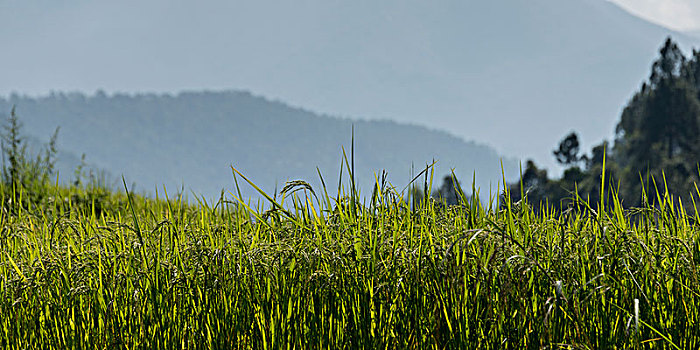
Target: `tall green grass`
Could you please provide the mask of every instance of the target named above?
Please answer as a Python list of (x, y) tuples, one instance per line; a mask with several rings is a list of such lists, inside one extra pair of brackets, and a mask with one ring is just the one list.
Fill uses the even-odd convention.
[[(47, 187), (41, 205), (20, 205), (24, 192), (1, 191), (0, 238), (0, 349), (185, 348), (297, 349), (318, 348), (512, 349), (533, 348), (700, 348), (700, 302), (698, 226), (698, 208), (682, 208), (676, 198), (657, 194), (656, 206), (626, 210), (618, 203), (588, 203), (577, 197), (574, 206), (564, 211), (544, 206), (536, 213), (531, 208), (540, 203), (480, 202), (477, 195), (450, 208), (428, 197), (415, 198), (410, 191), (399, 192), (380, 176), (371, 196), (362, 196), (352, 183), (329, 193), (328, 187), (314, 189), (303, 181), (290, 183), (282, 192), (258, 203), (243, 200), (237, 190), (215, 202), (199, 199), (196, 206), (163, 193), (153, 200), (127, 193), (93, 196), (84, 188)], [(252, 183), (234, 169), (239, 184)], [(420, 175), (429, 184), (428, 170)]]

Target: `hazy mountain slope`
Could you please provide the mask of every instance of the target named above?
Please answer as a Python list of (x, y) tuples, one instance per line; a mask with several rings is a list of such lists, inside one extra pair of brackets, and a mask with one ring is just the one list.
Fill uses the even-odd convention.
[[(317, 165), (332, 186), (336, 187), (343, 145), (350, 156), (352, 120), (318, 115), (242, 92), (203, 92), (172, 95), (108, 95), (55, 94), (37, 99), (17, 96), (0, 100), (0, 110), (7, 111), (14, 105), (28, 132), (33, 135), (49, 135), (56, 126), (60, 126), (59, 147), (74, 154), (86, 153), (88, 161), (118, 177), (123, 173), (129, 182), (135, 182), (141, 190), (152, 191), (156, 185), (166, 185), (171, 192), (179, 190), (181, 185), (210, 197), (217, 196), (221, 189), (232, 190), (231, 164), (269, 191), (291, 179), (304, 179), (318, 184)], [(501, 161), (493, 149), (460, 139), (447, 133), (388, 121), (355, 121), (355, 163), (361, 188), (366, 192), (371, 191), (375, 173), (384, 169), (389, 172), (389, 180), (401, 188), (408, 184), (413, 163), (417, 172), (433, 159), (440, 161), (435, 178), (437, 188), (442, 177), (453, 167), (470, 187), (473, 170), (477, 175), (477, 183), (488, 194), (489, 184), (495, 189), (501, 177)], [(518, 177), (514, 160), (504, 159), (503, 164), (509, 177)]]
[(606, 0), (508, 0), (498, 1), (454, 0), (435, 1), (399, 0), (377, 1), (307, 0), (288, 2), (268, 1), (215, 1), (200, 3), (159, 0), (148, 2), (129, 0), (120, 2), (16, 2), (0, 4), (0, 37), (8, 54), (0, 56), (0, 65), (13, 68), (4, 71), (0, 91), (38, 92), (51, 90), (164, 91), (243, 88), (329, 114), (393, 119), (446, 129), (461, 137), (491, 144), (506, 155), (535, 156), (540, 163), (552, 165), (551, 150), (569, 129), (579, 130), (585, 146), (610, 136), (622, 106), (643, 79), (664, 37), (670, 35), (687, 45), (699, 42), (633, 16)]

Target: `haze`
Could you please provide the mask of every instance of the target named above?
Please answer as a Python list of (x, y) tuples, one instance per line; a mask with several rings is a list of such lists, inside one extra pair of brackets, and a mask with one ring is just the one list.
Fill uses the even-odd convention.
[[(645, 76), (662, 40), (669, 34), (688, 48), (698, 41), (631, 15), (605, 0), (563, 1), (559, 0), (461, 1), (426, 2), (418, 1), (264, 1), (246, 2), (130, 1), (0, 1), (0, 40), (4, 47), (0, 62), (0, 94), (46, 94), (51, 91), (164, 92), (241, 89), (318, 112), (339, 116), (390, 119), (446, 130), (460, 137), (492, 146), (504, 156), (533, 158), (543, 166), (556, 167), (550, 151), (569, 130), (579, 131), (585, 148), (606, 138), (610, 139), (621, 109)], [(697, 28), (696, 17), (677, 9), (697, 9), (698, 5), (673, 1), (675, 11), (657, 12), (645, 1), (636, 8), (630, 1), (616, 1), (639, 14), (663, 14), (654, 23), (673, 22), (675, 30)]]

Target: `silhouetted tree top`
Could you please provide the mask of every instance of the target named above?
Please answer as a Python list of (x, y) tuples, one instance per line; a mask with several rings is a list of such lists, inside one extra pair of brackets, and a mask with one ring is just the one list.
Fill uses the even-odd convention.
[(677, 45), (669, 36), (660, 50), (659, 49), (660, 57), (652, 64), (652, 71), (650, 77), (650, 82), (653, 86), (657, 86), (667, 80), (678, 76), (681, 72), (681, 68), (685, 65), (686, 59), (682, 52)]
[(553, 153), (560, 164), (567, 165), (572, 165), (576, 163), (582, 159), (578, 155), (580, 147), (578, 137), (575, 132), (572, 132), (564, 138), (560, 143), (558, 149), (553, 151)]

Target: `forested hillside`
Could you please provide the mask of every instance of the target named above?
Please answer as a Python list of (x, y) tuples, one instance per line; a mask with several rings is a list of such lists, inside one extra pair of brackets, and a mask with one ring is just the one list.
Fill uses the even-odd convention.
[[(350, 159), (353, 124), (355, 132), (355, 165), (360, 188), (366, 192), (371, 191), (375, 174), (387, 169), (390, 182), (402, 188), (409, 182), (412, 172), (417, 173), (433, 160), (437, 160), (435, 188), (443, 175), (455, 168), (457, 174), (466, 178), (470, 189), (472, 175), (475, 170), (477, 183), (487, 194), (490, 183), (494, 191), (501, 177), (501, 159), (507, 175), (517, 177), (517, 163), (510, 159), (502, 159), (489, 147), (460, 139), (445, 132), (388, 121), (360, 121), (319, 115), (243, 92), (189, 92), (176, 95), (160, 94), (110, 95), (100, 92), (90, 96), (79, 93), (55, 93), (38, 99), (15, 95), (0, 100), (0, 111), (7, 115), (13, 105), (28, 134), (44, 139), (60, 126), (57, 146), (73, 160), (58, 165), (63, 179), (70, 178), (80, 154), (86, 154), (86, 161), (96, 168), (106, 170), (119, 185), (122, 174), (141, 191), (153, 192), (156, 186), (166, 185), (170, 192), (179, 191), (184, 184), (185, 190), (211, 197), (218, 196), (221, 190), (232, 191), (233, 185), (230, 164), (240, 170), (269, 192), (281, 188), (287, 180), (303, 179), (319, 185), (317, 166), (329, 184), (337, 184), (344, 146)], [(244, 188), (244, 195), (253, 195), (253, 190)]]

